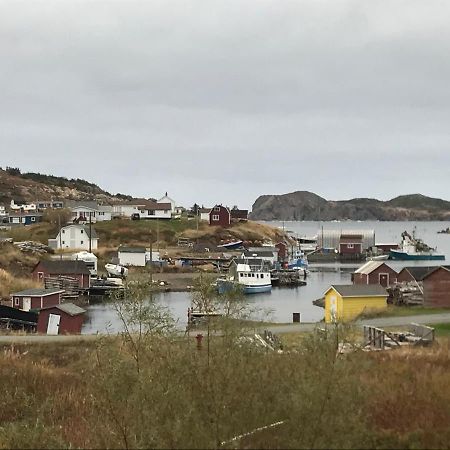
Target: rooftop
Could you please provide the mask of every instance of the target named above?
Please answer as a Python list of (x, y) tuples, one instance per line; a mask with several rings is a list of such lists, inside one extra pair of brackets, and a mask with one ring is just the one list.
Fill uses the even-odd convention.
[(72, 316), (79, 315), (79, 314), (83, 314), (87, 311), (72, 303), (63, 303), (63, 304), (52, 306), (47, 307), (40, 309), (43, 310), (55, 308), (60, 310)]
[(386, 289), (380, 285), (373, 284), (365, 285), (361, 284), (359, 285), (332, 285), (326, 292), (326, 293), (332, 288), (338, 292), (342, 297), (365, 297), (380, 296), (387, 297), (388, 295)]
[(11, 294), (11, 296), (38, 296), (42, 297), (55, 294), (58, 293), (63, 293), (64, 291), (65, 290), (57, 289), (52, 289), (37, 288), (33, 289), (29, 289), (21, 291)]
[(129, 247), (121, 246), (118, 248), (118, 252), (125, 253), (145, 253), (146, 251), (147, 250), (143, 247)]
[(379, 268), (381, 266), (385, 264), (385, 262), (381, 261), (368, 261), (363, 265), (356, 270), (355, 273), (366, 274), (366, 275), (371, 273), (375, 270)]
[(71, 260), (43, 260), (39, 263), (44, 270), (52, 274), (83, 274), (90, 275), (90, 272), (85, 262), (78, 260), (75, 261)]

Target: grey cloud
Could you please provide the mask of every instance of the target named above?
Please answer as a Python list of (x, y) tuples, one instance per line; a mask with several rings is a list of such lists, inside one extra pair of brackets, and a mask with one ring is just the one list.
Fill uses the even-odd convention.
[(275, 1), (116, 1), (104, 2), (59, 0), (34, 2), (0, 2), (0, 76), (0, 152), (2, 165), (20, 165), (23, 169), (87, 178), (110, 190), (154, 197), (168, 189), (180, 203), (237, 203), (247, 207), (259, 194), (308, 189), (331, 198), (365, 196), (385, 198), (419, 190), (426, 194), (449, 198), (449, 94), (450, 6), (447, 2), (343, 0)]

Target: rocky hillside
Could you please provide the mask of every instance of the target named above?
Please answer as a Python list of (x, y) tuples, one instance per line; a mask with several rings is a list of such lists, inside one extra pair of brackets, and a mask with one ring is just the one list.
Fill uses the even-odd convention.
[(127, 199), (131, 199), (132, 197), (120, 194), (113, 195), (94, 184), (81, 179), (70, 179), (36, 173), (21, 173), (19, 169), (13, 168), (7, 168), (6, 170), (0, 169), (0, 203), (7, 204), (13, 199), (17, 202), (30, 202), (38, 200), (58, 200), (62, 199), (69, 200), (88, 200), (95, 199), (101, 202), (112, 202)]
[(313, 193), (305, 191), (299, 191), (282, 195), (264, 195), (259, 197), (253, 205), (251, 219), (256, 220), (349, 220), (450, 220), (450, 202), (444, 200), (427, 197), (420, 194), (404, 195), (385, 202), (375, 199), (359, 198), (343, 201), (329, 201)]

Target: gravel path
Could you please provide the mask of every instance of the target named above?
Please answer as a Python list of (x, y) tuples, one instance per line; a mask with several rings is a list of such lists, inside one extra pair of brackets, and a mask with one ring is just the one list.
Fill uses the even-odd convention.
[[(418, 315), (396, 317), (389, 317), (372, 319), (356, 322), (357, 326), (369, 325), (379, 327), (402, 326), (408, 325), (411, 323), (428, 324), (439, 323), (450, 323), (450, 313), (440, 313), (436, 314)], [(56, 336), (38, 335), (0, 335), (0, 344), (7, 344), (14, 343), (18, 344), (31, 343), (51, 343), (58, 342), (62, 343), (74, 341), (92, 341), (99, 338), (100, 335), (60, 335)], [(266, 328), (276, 334), (281, 334), (299, 332), (305, 332), (312, 331), (317, 326), (324, 326), (324, 323), (310, 323), (306, 324), (291, 324), (270, 326)]]

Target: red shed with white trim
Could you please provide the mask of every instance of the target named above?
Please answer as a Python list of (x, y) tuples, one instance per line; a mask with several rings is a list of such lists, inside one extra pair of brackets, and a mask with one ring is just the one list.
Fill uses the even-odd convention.
[(231, 222), (231, 216), (230, 211), (228, 208), (221, 205), (215, 205), (211, 210), (209, 214), (209, 221), (210, 225), (215, 226), (220, 226), (225, 227), (230, 226)]
[(71, 303), (64, 303), (59, 305), (43, 308), (39, 313), (37, 328), (37, 332), (40, 333), (53, 335), (64, 334), (80, 334), (86, 311), (83, 309)]
[(12, 307), (26, 311), (33, 309), (43, 308), (58, 305), (61, 303), (61, 296), (66, 291), (59, 289), (29, 289), (11, 294), (11, 305)]

